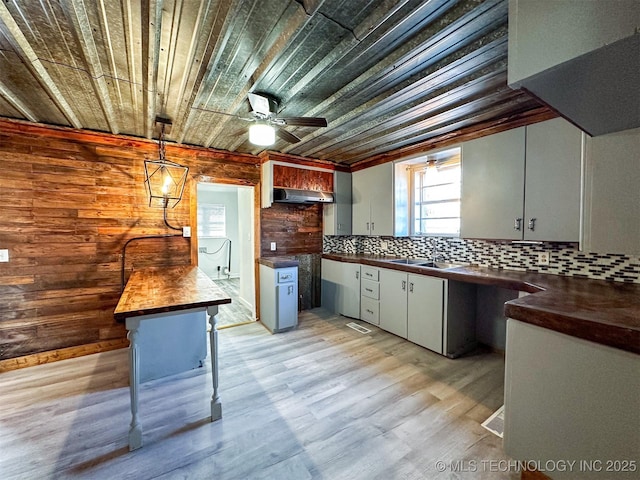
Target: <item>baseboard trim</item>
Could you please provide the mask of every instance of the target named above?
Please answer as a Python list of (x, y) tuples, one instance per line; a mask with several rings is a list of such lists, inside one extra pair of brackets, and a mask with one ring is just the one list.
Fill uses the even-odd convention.
[(79, 357), (91, 354), (129, 347), (129, 341), (125, 338), (121, 339), (109, 340), (85, 345), (70, 347), (44, 352), (3, 360), (0, 361), (0, 373), (32, 366), (45, 364), (62, 360)]

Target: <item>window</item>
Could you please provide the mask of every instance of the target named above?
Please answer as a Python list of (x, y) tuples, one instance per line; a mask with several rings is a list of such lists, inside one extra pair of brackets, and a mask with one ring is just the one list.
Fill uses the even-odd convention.
[(200, 204), (198, 207), (198, 217), (197, 221), (198, 227), (198, 237), (226, 237), (226, 226), (225, 205), (221, 204)]
[(458, 236), (460, 232), (461, 167), (460, 158), (460, 148), (428, 156), (425, 163), (411, 166), (411, 187), (412, 197), (411, 201), (412, 235)]

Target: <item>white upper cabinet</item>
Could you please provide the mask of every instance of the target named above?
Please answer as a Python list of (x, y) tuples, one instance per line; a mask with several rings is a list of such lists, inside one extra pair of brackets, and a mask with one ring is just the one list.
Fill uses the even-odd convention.
[(354, 172), (352, 176), (352, 235), (392, 236), (394, 232), (393, 215), (394, 204), (393, 199), (394, 186), (393, 181), (393, 163), (386, 163)]
[(347, 172), (334, 171), (334, 203), (323, 205), (323, 235), (350, 235), (352, 231), (352, 184), (351, 173)]
[(525, 181), (525, 196), (523, 229), (523, 240), (579, 242), (580, 237), (581, 166), (583, 133), (565, 120), (559, 118), (526, 126)]
[(578, 242), (580, 238), (580, 192), (583, 133), (563, 119), (555, 119), (469, 141), (463, 145), (461, 236), (465, 238), (516, 240)]
[(468, 238), (519, 240), (522, 238), (525, 144), (525, 126), (493, 135), (482, 137), (463, 144), (462, 165), (461, 232), (461, 237)]
[(629, 255), (640, 255), (640, 128), (588, 139), (586, 147), (584, 226), (584, 238), (583, 249), (603, 253), (621, 253)]
[(640, 21), (640, 2), (636, 0), (509, 0), (508, 83), (511, 88), (525, 88), (591, 135), (598, 135), (640, 127), (640, 61), (640, 36), (637, 32)]

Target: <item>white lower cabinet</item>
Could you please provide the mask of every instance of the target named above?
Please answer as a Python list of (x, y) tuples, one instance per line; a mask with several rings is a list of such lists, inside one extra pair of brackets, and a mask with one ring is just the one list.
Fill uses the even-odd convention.
[(321, 288), (321, 305), (331, 312), (354, 318), (360, 318), (360, 264), (354, 263), (341, 262), (327, 259), (321, 259), (321, 275), (322, 279)]
[(379, 282), (379, 275), (380, 269), (366, 265), (361, 265), (361, 271), (360, 306), (360, 319), (366, 321), (375, 325), (379, 325), (380, 313), (379, 307), (380, 305), (380, 294), (381, 286)]
[(407, 273), (392, 270), (380, 269), (380, 327), (389, 332), (406, 339), (407, 335)]
[(400, 271), (380, 269), (380, 327), (403, 338), (441, 354), (443, 353), (443, 329), (447, 280), (433, 277), (409, 274)]
[(446, 303), (448, 282), (446, 279), (410, 274), (408, 278), (407, 325), (407, 339), (415, 343), (443, 355), (443, 327), (446, 316)]

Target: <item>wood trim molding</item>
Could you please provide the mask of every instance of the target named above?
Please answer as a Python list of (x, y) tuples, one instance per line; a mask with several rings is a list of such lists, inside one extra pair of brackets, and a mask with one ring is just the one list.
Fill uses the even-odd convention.
[(59, 349), (0, 361), (0, 373), (62, 360), (79, 357), (91, 354), (129, 347), (129, 342), (126, 338), (122, 338), (78, 346)]

